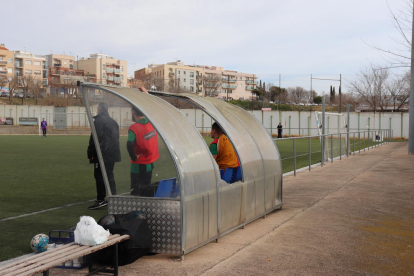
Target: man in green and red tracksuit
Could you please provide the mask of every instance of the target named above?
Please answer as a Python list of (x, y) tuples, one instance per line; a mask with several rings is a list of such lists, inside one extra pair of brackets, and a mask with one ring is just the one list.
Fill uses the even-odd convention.
[(147, 193), (149, 185), (151, 184), (152, 173), (154, 166), (154, 162), (159, 158), (158, 141), (158, 136), (156, 131), (152, 125), (144, 115), (138, 109), (132, 108), (132, 118), (135, 123), (131, 125), (128, 132), (127, 149), (131, 159), (130, 176), (131, 174), (131, 195), (140, 196), (149, 196)]

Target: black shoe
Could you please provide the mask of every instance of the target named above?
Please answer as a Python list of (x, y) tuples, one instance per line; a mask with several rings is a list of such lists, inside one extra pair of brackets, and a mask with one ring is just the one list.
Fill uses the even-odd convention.
[(89, 207), (87, 208), (90, 210), (98, 209), (108, 205), (108, 202), (106, 201), (97, 201), (99, 200), (95, 201), (95, 203)]

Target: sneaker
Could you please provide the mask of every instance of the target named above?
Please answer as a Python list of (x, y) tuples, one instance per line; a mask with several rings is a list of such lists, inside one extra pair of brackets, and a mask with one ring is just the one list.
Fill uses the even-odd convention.
[(87, 208), (90, 210), (98, 209), (108, 205), (108, 202), (106, 201), (97, 201), (99, 200), (95, 201), (95, 203), (89, 207)]

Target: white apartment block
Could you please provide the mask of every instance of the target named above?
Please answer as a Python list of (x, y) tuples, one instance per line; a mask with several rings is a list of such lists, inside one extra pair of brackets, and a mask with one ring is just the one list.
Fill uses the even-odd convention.
[(31, 77), (35, 79), (35, 81), (41, 82), (42, 86), (44, 87), (48, 85), (48, 73), (47, 75), (48, 68), (47, 61), (45, 57), (36, 55), (26, 51), (15, 51), (14, 56), (15, 76), (19, 77), (19, 86), (23, 85), (22, 77)]
[(236, 71), (225, 70), (223, 67), (213, 66), (186, 65), (179, 60), (165, 64), (151, 64), (146, 68), (135, 71), (135, 78), (142, 81), (147, 89), (154, 89), (167, 92), (185, 92), (200, 93), (204, 96), (213, 96), (225, 99), (238, 99), (246, 100), (252, 98), (252, 90), (256, 88), (257, 83), (255, 74), (240, 73)]
[(104, 54), (91, 54), (89, 58), (82, 58), (78, 61), (74, 62), (74, 69), (80, 70), (84, 70), (86, 75), (96, 75), (96, 82), (99, 83), (127, 87), (128, 78), (127, 77), (127, 61), (119, 60)]

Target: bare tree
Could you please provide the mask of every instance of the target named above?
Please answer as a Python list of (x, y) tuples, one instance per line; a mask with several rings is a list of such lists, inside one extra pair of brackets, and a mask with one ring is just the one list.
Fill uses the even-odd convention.
[(221, 74), (207, 73), (204, 75), (203, 82), (203, 86), (205, 90), (205, 95), (208, 96), (215, 96), (219, 95), (222, 89), (222, 78), (223, 78)]
[(393, 110), (398, 111), (403, 105), (407, 103), (410, 95), (410, 75), (409, 73), (405, 73), (405, 74), (398, 76), (393, 80), (392, 80), (386, 84), (386, 88), (388, 95), (389, 101), (389, 105), (393, 107)]
[(309, 91), (308, 91), (302, 87), (289, 87), (287, 90), (291, 101), (297, 104), (306, 101), (309, 97)]
[(403, 7), (397, 11), (393, 11), (388, 5), (389, 8), (393, 24), (395, 28), (399, 34), (399, 39), (392, 38), (400, 46), (396, 49), (387, 49), (377, 45), (371, 44), (367, 44), (381, 53), (382, 53), (385, 60), (391, 65), (386, 68), (411, 67), (411, 44), (412, 46), (411, 38), (412, 30), (413, 6), (414, 0), (406, 0)]
[(374, 112), (378, 110), (384, 111), (392, 107), (397, 107), (397, 111), (408, 101), (409, 93), (409, 77), (407, 73), (403, 75), (396, 75), (393, 77), (388, 68), (374, 67), (376, 66), (371, 66), (362, 70), (357, 75), (357, 79), (349, 83), (348, 88), (349, 91), (358, 95), (359, 95), (361, 104), (367, 104)]

